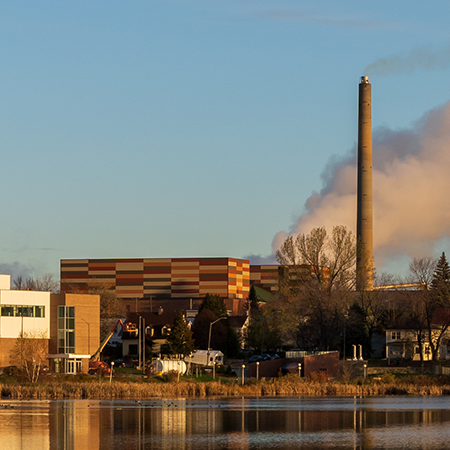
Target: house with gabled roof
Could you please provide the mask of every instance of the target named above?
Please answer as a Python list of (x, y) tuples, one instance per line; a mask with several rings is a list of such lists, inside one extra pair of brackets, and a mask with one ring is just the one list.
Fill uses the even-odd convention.
[(421, 332), (416, 322), (410, 318), (398, 320), (394, 325), (386, 327), (386, 356), (388, 363), (401, 360), (407, 360), (420, 361), (421, 359), (419, 340), (419, 333), (421, 334), (422, 344), (422, 356), (424, 361), (428, 361), (432, 360), (432, 353), (430, 341), (436, 346), (439, 339), (439, 360), (450, 360), (450, 310), (447, 308), (437, 308), (435, 311), (431, 320), (431, 338), (425, 326), (423, 326)]

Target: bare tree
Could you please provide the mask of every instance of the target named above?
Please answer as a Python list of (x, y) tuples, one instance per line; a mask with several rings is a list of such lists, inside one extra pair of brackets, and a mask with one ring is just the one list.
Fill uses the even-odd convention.
[(48, 291), (54, 293), (59, 292), (59, 281), (55, 280), (52, 274), (46, 274), (41, 277), (34, 278), (30, 277), (25, 279), (21, 276), (18, 276), (13, 282), (13, 289), (16, 290), (44, 291)]
[(428, 287), (430, 286), (433, 280), (434, 272), (436, 267), (437, 261), (435, 258), (427, 257), (417, 258), (415, 256), (409, 265), (410, 275), (411, 282), (415, 282), (424, 283)]
[(414, 300), (410, 304), (410, 315), (413, 321), (417, 335), (421, 358), (423, 353), (424, 343), (427, 342), (431, 350), (433, 360), (439, 360), (439, 354), (440, 346), (450, 326), (450, 293), (447, 282), (448, 274), (444, 271), (440, 270), (441, 267), (447, 268), (448, 266), (444, 253), (439, 260), (427, 257), (425, 258), (415, 258), (410, 262), (411, 281), (423, 284), (423, 288), (414, 293)]
[(354, 300), (349, 292), (355, 283), (356, 240), (353, 234), (343, 226), (334, 226), (330, 237), (324, 227), (315, 228), (308, 234), (301, 234), (287, 238), (276, 253), (277, 260), (284, 268), (285, 278), (280, 280), (277, 297), (269, 306), (278, 311), (277, 317), (282, 316), (281, 328), (283, 339), (290, 338), (296, 341), (297, 346), (312, 350), (337, 348), (340, 344), (341, 337), (338, 331), (344, 322), (343, 318)]
[(26, 331), (19, 333), (19, 334), (10, 353), (10, 363), (18, 367), (28, 380), (33, 383), (38, 381), (41, 371), (42, 366), (46, 364), (47, 361), (46, 356), (48, 352), (48, 341), (47, 332), (42, 330), (38, 331)]
[[(276, 252), (277, 261), (282, 265), (295, 269), (302, 265), (310, 266), (311, 273), (316, 279), (320, 289), (330, 291), (343, 288), (348, 289), (354, 285), (354, 268), (356, 260), (356, 240), (352, 232), (344, 226), (334, 226), (330, 238), (324, 227), (315, 228), (308, 234), (300, 234), (295, 237), (290, 235)], [(305, 282), (304, 277), (298, 277), (300, 282)]]
[(100, 285), (98, 286), (94, 286), (89, 289), (89, 294), (96, 294), (100, 296), (100, 336), (102, 340), (106, 336), (107, 336), (113, 326), (119, 318), (123, 318), (125, 315), (124, 306), (122, 300), (118, 298), (113, 288), (107, 285)]

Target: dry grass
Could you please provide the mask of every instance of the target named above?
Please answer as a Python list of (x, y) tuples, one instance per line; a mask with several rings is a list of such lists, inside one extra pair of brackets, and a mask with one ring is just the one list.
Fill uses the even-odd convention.
[(183, 397), (240, 396), (373, 396), (396, 395), (413, 395), (430, 396), (450, 395), (450, 383), (444, 383), (436, 378), (435, 382), (429, 379), (382, 380), (371, 382), (346, 383), (334, 381), (316, 380), (300, 380), (295, 376), (289, 376), (269, 381), (251, 381), (242, 386), (235, 383), (186, 381), (166, 383), (156, 382), (132, 382), (114, 381), (110, 384), (108, 380), (82, 381), (75, 381), (55, 380), (37, 384), (0, 383), (1, 396), (17, 399), (141, 399), (156, 397), (168, 398)]

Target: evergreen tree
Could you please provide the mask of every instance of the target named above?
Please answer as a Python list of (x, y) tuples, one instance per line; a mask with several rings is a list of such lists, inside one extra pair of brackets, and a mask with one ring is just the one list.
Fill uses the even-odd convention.
[(218, 318), (227, 316), (227, 310), (223, 300), (221, 299), (219, 295), (212, 295), (207, 293), (201, 304), (199, 308), (199, 314), (205, 309), (207, 309), (214, 313), (217, 319)]
[(225, 344), (221, 348), (221, 350), (227, 358), (234, 358), (238, 357), (239, 353), (240, 353), (241, 349), (239, 338), (235, 331), (231, 327), (227, 327), (227, 333), (226, 340)]
[(369, 357), (372, 350), (371, 347), (371, 342), (369, 334), (366, 311), (356, 302), (350, 307), (346, 321), (346, 352), (345, 350), (346, 355), (352, 355), (352, 345), (362, 345), (363, 352), (365, 357)]
[(255, 287), (252, 285), (247, 300), (247, 308), (249, 312), (249, 324), (246, 331), (245, 341), (247, 346), (251, 348), (256, 350), (260, 350), (263, 342), (263, 335), (265, 332), (265, 328), (267, 328), (267, 323), (264, 323), (265, 317), (264, 319), (263, 314), (259, 306)]
[(450, 267), (447, 260), (444, 251), (441, 256), (438, 260), (436, 266), (433, 276), (431, 286), (433, 290), (436, 290), (438, 297), (449, 297), (450, 277)]
[(254, 285), (252, 285), (250, 289), (249, 295), (247, 299), (247, 308), (250, 312), (250, 316), (253, 312), (259, 311), (259, 304), (257, 295), (256, 290)]
[[(210, 324), (219, 318), (208, 308), (204, 308), (195, 318), (192, 328), (196, 348), (204, 349), (208, 350), (208, 345)], [(210, 347), (213, 349), (222, 349), (227, 339), (227, 328), (224, 319), (215, 323), (212, 329)]]
[(181, 311), (175, 319), (173, 325), (169, 334), (166, 340), (171, 353), (174, 354), (180, 354), (184, 356), (190, 355), (194, 349), (194, 341), (192, 337), (192, 332), (189, 327), (186, 321), (184, 314)]

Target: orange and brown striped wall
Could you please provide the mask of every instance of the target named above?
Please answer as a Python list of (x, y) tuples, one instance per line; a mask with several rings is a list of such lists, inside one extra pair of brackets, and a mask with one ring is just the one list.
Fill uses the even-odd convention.
[(216, 294), (223, 298), (240, 298), (244, 299), (248, 297), (250, 282), (250, 266), (248, 260), (229, 258), (141, 258), (139, 259), (89, 259), (77, 260), (73, 259), (61, 260), (61, 291), (87, 291), (90, 287), (99, 286), (114, 286), (117, 296), (130, 299), (148, 297), (163, 298), (203, 298), (207, 293)]

